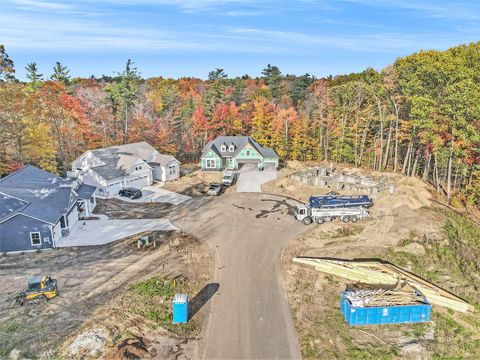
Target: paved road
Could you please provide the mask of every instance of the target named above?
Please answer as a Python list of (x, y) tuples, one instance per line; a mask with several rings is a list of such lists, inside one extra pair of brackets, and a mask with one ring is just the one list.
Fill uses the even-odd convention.
[(240, 169), (240, 173), (237, 182), (237, 192), (261, 192), (261, 185), (265, 183), (273, 180), (277, 178), (277, 172), (274, 168), (269, 168), (262, 171), (257, 170), (257, 164), (246, 164)]
[(279, 260), (281, 251), (288, 240), (297, 236), (305, 230), (304, 226), (295, 222), (287, 213), (287, 203), (283, 198), (265, 194), (239, 194), (234, 193), (223, 195), (200, 207), (191, 202), (189, 210), (180, 211), (177, 219), (172, 219), (175, 225), (209, 243), (215, 254), (215, 268), (213, 281), (220, 284), (219, 290), (207, 304), (207, 312), (198, 357), (204, 359), (297, 359), (301, 357), (288, 303), (282, 283)]

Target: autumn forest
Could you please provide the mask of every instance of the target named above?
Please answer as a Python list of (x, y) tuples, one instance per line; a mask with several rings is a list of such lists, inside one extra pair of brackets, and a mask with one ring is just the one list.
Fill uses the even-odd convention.
[(360, 73), (319, 78), (307, 74), (299, 76), (284, 74), (275, 65), (267, 65), (258, 78), (247, 76), (231, 78), (221, 69), (210, 71), (207, 80), (192, 78), (168, 79), (160, 77), (144, 79), (134, 63), (130, 59), (116, 77), (76, 78), (69, 73), (68, 64), (53, 63), (51, 74), (41, 74), (34, 61), (26, 66), (28, 80), (24, 82), (15, 78), (15, 59), (10, 58), (5, 47), (0, 44), (0, 176), (5, 175), (25, 164), (32, 164), (57, 173), (65, 173), (71, 161), (88, 149), (144, 140), (162, 152), (173, 154), (182, 162), (197, 162), (205, 144), (218, 135), (251, 135), (262, 145), (274, 148), (282, 160), (322, 160), (346, 163), (379, 171), (392, 171), (418, 177), (430, 183), (450, 200), (479, 205), (480, 201), (480, 42), (440, 51), (423, 51), (401, 58), (380, 71), (370, 68)]

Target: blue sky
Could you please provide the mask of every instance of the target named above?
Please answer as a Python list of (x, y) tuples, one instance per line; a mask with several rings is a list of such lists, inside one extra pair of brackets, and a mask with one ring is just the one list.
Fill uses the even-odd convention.
[(360, 71), (369, 66), (379, 69), (391, 63), (398, 57), (423, 49), (444, 49), (459, 44), (480, 40), (480, 2), (475, 1), (351, 0), (338, 1), (320, 0), (260, 1), (241, 0), (0, 0), (0, 40), (15, 63), (18, 77), (24, 79), (24, 65), (36, 61), (42, 74), (49, 76), (55, 60), (68, 66), (74, 76), (111, 75), (122, 69), (127, 59), (132, 58), (143, 77), (157, 76), (172, 77), (191, 76), (205, 78), (211, 69), (222, 67), (231, 76), (246, 74), (258, 76), (267, 63), (277, 65), (283, 73), (298, 74), (310, 73), (318, 77)]

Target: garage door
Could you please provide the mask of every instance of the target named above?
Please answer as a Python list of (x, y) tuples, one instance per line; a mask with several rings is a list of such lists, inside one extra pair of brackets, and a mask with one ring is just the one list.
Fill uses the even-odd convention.
[(250, 165), (252, 164), (256, 166), (257, 168), (260, 161), (261, 160), (255, 159), (239, 159), (238, 162), (238, 167), (239, 169), (243, 167), (242, 166), (246, 165)]
[(142, 188), (150, 185), (149, 182), (148, 176), (144, 176), (132, 179), (127, 180), (125, 187), (132, 187), (141, 189)]
[(265, 170), (275, 170), (277, 165), (275, 161), (266, 161), (265, 160), (264, 165)]
[(108, 195), (110, 196), (117, 195), (120, 190), (122, 187), (122, 182), (117, 182), (115, 183), (109, 184), (107, 187)]

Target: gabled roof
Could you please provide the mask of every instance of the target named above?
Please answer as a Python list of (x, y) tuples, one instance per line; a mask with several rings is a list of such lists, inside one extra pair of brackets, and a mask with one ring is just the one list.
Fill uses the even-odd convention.
[[(220, 136), (215, 139), (211, 141), (207, 144), (203, 150), (202, 157), (210, 150), (214, 151), (218, 156), (223, 157), (233, 157), (237, 156), (242, 149), (249, 143), (253, 147), (264, 157), (273, 158), (278, 158), (278, 156), (273, 149), (269, 148), (264, 148), (249, 136)], [(234, 145), (235, 148), (233, 152), (229, 151), (229, 145)], [(226, 145), (226, 151), (221, 151), (222, 145)]]
[(163, 167), (168, 165), (172, 162), (179, 162), (175, 157), (171, 155), (161, 154), (156, 154), (151, 162), (147, 163), (149, 164), (162, 166)]
[(76, 203), (78, 196), (74, 190), (75, 184), (69, 180), (32, 166), (27, 166), (15, 172), (0, 180), (0, 193), (4, 194), (0, 199), (0, 213), (5, 214), (0, 221), (18, 213), (33, 217), (51, 224), (55, 224), (60, 218), (64, 214)]
[(25, 208), (29, 203), (19, 199), (10, 196), (6, 194), (0, 193), (0, 221), (5, 218), (17, 213)]
[(91, 150), (92, 153), (103, 162), (103, 165), (90, 168), (102, 177), (107, 180), (128, 175), (128, 171), (137, 163), (141, 160), (146, 161), (157, 152), (153, 147), (146, 142), (140, 142), (136, 143), (113, 146), (106, 148)]
[(79, 198), (84, 200), (88, 200), (92, 197), (95, 192), (97, 188), (94, 186), (86, 184), (81, 184), (75, 191), (78, 195)]

